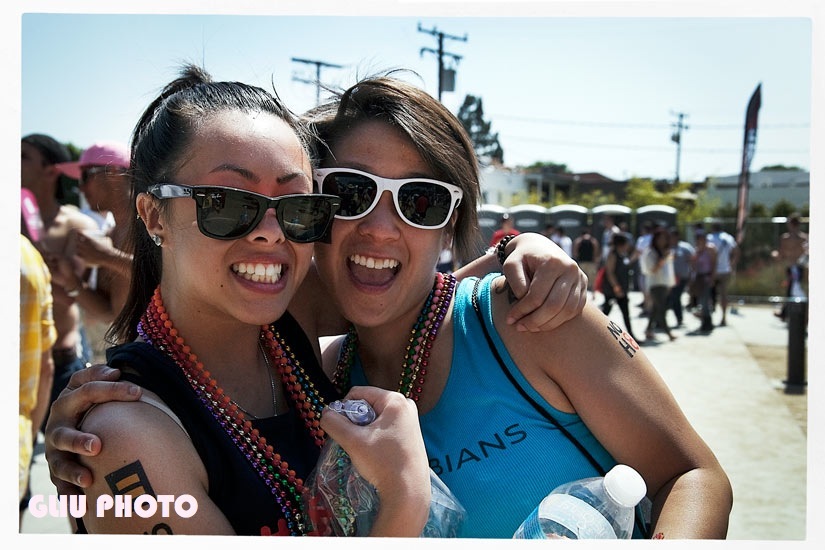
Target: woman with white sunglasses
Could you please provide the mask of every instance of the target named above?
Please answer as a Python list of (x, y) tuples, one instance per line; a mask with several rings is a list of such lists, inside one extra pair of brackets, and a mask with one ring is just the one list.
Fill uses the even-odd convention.
[[(386, 76), (358, 82), (334, 101), (308, 114), (320, 138), (315, 151), (321, 166), (314, 172), (321, 191), (342, 198), (329, 243), (317, 243), (315, 260), (322, 280), (339, 309), (352, 324), (348, 334), (325, 349), (323, 363), (341, 390), (365, 384), (398, 391), (417, 403), (430, 465), (468, 511), (461, 537), (508, 538), (543, 497), (560, 483), (602, 474), (618, 461), (632, 466), (644, 477), (653, 509), (648, 536), (659, 538), (725, 538), (731, 505), (731, 485), (713, 453), (692, 428), (669, 391), (633, 338), (589, 303), (581, 315), (549, 332), (520, 331), (505, 319), (514, 294), (502, 276), (462, 279), (434, 271), (441, 249), (454, 244), (461, 257), (468, 257), (480, 239), (476, 211), (480, 193), (478, 168), (472, 145), (458, 120), (443, 105), (417, 87)], [(503, 263), (512, 245), (505, 239), (495, 248)], [(422, 194), (428, 200), (425, 208), (415, 208)], [(640, 525), (635, 536), (642, 537), (647, 526)]]

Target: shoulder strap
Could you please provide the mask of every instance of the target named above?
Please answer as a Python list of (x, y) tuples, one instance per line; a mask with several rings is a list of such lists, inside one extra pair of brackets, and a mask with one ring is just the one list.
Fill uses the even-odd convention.
[(586, 458), (593, 468), (603, 476), (607, 472), (604, 468), (580, 442), (554, 417), (530, 395), (514, 376), (510, 368), (502, 358), (490, 334), (479, 305), (478, 292), (481, 281), (480, 279), (475, 282), (472, 295), (472, 301), (473, 307), (477, 314), (489, 347), (505, 375), (523, 398), (541, 415), (556, 428), (562, 432), (567, 438), (582, 454)]

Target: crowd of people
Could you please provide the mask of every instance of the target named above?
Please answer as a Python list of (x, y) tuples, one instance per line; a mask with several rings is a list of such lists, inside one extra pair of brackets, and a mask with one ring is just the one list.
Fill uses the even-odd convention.
[[(656, 332), (664, 332), (672, 342), (677, 336), (672, 329), (685, 327), (685, 311), (699, 319), (700, 323), (695, 332), (708, 335), (715, 327), (726, 327), (729, 308), (728, 286), (739, 255), (739, 248), (734, 238), (722, 229), (721, 224), (714, 222), (709, 233), (701, 223), (693, 226), (694, 245), (685, 240), (677, 227), (647, 222), (641, 226), (640, 234), (632, 245), (631, 236), (621, 232), (613, 232), (608, 256), (604, 263), (605, 277), (603, 311), (609, 312), (614, 301), (621, 307), (626, 329), (632, 334), (630, 308), (626, 302), (628, 291), (632, 288), (642, 293), (639, 318), (647, 318), (644, 343), (657, 343)], [(714, 324), (713, 315), (718, 309), (718, 321)], [(676, 323), (670, 325), (671, 311)]]
[[(629, 232), (626, 224), (616, 223), (612, 215), (606, 214), (601, 221), (601, 240), (594, 237), (591, 226), (583, 226), (575, 239), (569, 238), (560, 223), (548, 223), (543, 233), (574, 259), (588, 278), (588, 291), (607, 316), (616, 304), (621, 311), (625, 329), (635, 340), (628, 292), (637, 291), (641, 293), (638, 318), (645, 319), (644, 340), (636, 340), (641, 344), (657, 343), (656, 333), (663, 332), (671, 342), (678, 337), (672, 329), (685, 327), (685, 311), (700, 320), (696, 333), (708, 334), (716, 327), (726, 327), (730, 309), (728, 289), (740, 255), (740, 249), (734, 237), (723, 229), (720, 222), (712, 222), (709, 232), (701, 222), (692, 226), (693, 244), (684, 239), (679, 228), (648, 220), (640, 225), (638, 237)], [(807, 263), (807, 235), (799, 230), (799, 215), (795, 214), (788, 219), (788, 231), (782, 235), (773, 256), (784, 264), (787, 274), (784, 291), (789, 296), (802, 293), (800, 281), (804, 276)], [(519, 232), (510, 216), (505, 215), (494, 238)], [(785, 319), (784, 308), (776, 311), (776, 316)]]

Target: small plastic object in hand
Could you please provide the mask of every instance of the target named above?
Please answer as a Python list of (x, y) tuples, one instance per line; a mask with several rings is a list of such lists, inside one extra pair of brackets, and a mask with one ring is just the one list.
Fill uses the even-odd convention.
[(375, 420), (376, 416), (374, 409), (370, 406), (368, 402), (362, 399), (354, 400), (338, 400), (329, 404), (329, 408), (337, 413), (344, 414), (353, 423), (361, 426), (370, 424)]

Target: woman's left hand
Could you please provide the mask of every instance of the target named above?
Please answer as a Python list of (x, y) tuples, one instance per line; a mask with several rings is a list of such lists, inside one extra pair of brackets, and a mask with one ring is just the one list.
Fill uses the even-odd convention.
[(552, 330), (581, 314), (587, 299), (588, 278), (581, 270), (576, 262), (551, 240), (539, 233), (522, 233), (507, 243), (505, 260), (502, 271), (512, 292), (511, 299), (512, 305), (507, 316), (507, 324), (517, 324), (517, 330), (535, 332)]
[(370, 535), (415, 537), (419, 536), (427, 520), (431, 495), (430, 470), (418, 418), (418, 411), (414, 402), (397, 392), (374, 387), (352, 387), (345, 399), (364, 399), (372, 406), (377, 416), (373, 422), (364, 426), (353, 424), (346, 417), (327, 408), (321, 418), (321, 428), (349, 454), (353, 465), (360, 475), (375, 487), (380, 497), (379, 515), (372, 526)]

